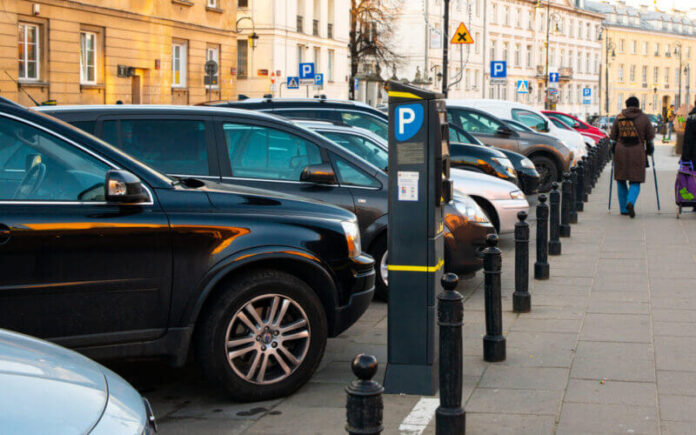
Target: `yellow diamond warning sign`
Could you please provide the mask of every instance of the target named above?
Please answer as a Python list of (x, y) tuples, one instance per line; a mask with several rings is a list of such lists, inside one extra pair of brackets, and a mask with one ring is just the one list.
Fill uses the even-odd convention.
[(460, 23), (451, 40), (451, 44), (473, 44), (474, 42), (472, 37), (464, 23)]

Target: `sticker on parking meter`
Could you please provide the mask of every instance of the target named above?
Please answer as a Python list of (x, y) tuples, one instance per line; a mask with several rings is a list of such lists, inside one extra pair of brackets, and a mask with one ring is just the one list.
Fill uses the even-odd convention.
[(397, 179), (398, 189), (398, 201), (418, 201), (418, 189), (419, 173), (415, 171), (398, 171)]
[(394, 135), (397, 141), (407, 141), (418, 133), (423, 123), (424, 115), (423, 107), (419, 104), (409, 104), (396, 107), (395, 112), (396, 121)]

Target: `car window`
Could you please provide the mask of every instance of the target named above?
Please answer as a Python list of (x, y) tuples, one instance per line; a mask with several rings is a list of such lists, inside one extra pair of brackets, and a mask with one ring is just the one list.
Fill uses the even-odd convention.
[[(554, 116), (555, 117), (559, 119), (565, 124), (569, 127), (572, 128), (577, 122), (576, 120), (566, 115), (562, 114), (555, 113)], [(580, 127), (582, 125), (578, 123)]]
[(372, 132), (384, 139), (388, 139), (388, 123), (385, 121), (364, 113), (354, 112), (341, 112), (341, 116), (344, 123), (351, 126), (363, 128)]
[(117, 121), (111, 120), (103, 121), (102, 136), (103, 140), (121, 149), (126, 153), (152, 167), (166, 174), (197, 175), (210, 175), (205, 127), (205, 122), (200, 120), (174, 119), (121, 119), (120, 124), (120, 140), (118, 134)]
[(287, 118), (294, 119), (313, 119), (317, 120), (322, 119), (330, 119), (327, 115), (324, 110), (315, 110), (287, 109), (280, 109), (273, 112), (273, 113), (280, 116)]
[(535, 113), (526, 110), (520, 109), (512, 109), (512, 115), (513, 119), (520, 122), (525, 125), (537, 131), (543, 131), (542, 125), (546, 125), (546, 120), (542, 117)]
[(523, 124), (521, 124), (515, 121), (511, 121), (505, 120), (506, 124), (514, 130), (521, 132), (529, 132), (531, 131), (534, 132)]
[(70, 124), (90, 134), (94, 134), (95, 130), (96, 121), (71, 121)]
[(340, 157), (334, 155), (334, 160), (336, 165), (337, 175), (341, 185), (368, 187), (379, 187), (380, 183), (376, 180)]
[(498, 129), (503, 126), (503, 124), (488, 116), (478, 113), (461, 110), (455, 111), (455, 116), (457, 116), (463, 129), (471, 133), (490, 134), (496, 134)]
[(104, 201), (104, 180), (109, 166), (74, 146), (49, 134), (20, 122), (0, 117), (0, 200), (6, 201), (15, 200), (54, 201)]
[(561, 129), (566, 130), (570, 130), (571, 128), (566, 124), (560, 120), (555, 117), (550, 117), (551, 123), (552, 121), (554, 125)]
[(386, 170), (388, 166), (388, 152), (382, 147), (361, 136), (346, 133), (332, 132), (322, 132), (323, 135), (380, 169)]
[(320, 150), (316, 145), (295, 135), (275, 129), (266, 127), (231, 123), (224, 123), (223, 128), (224, 135), (232, 170), (232, 177), (298, 181), (302, 172), (306, 166), (323, 163)]

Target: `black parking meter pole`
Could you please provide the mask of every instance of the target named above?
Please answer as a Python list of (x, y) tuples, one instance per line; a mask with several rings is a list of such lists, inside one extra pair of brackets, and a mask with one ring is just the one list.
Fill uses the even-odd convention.
[(448, 273), (443, 276), (441, 282), (444, 289), (438, 296), (438, 314), (440, 363), (439, 368), (440, 392), (440, 405), (436, 411), (436, 435), (465, 434), (465, 412), (462, 405), (463, 355), (462, 328), (463, 318), (463, 296), (455, 290), (458, 283), (458, 278), (456, 274)]
[(515, 225), (515, 290), (513, 294), (513, 311), (519, 313), (531, 311), (531, 296), (528, 290), (529, 285), (529, 238), (530, 230), (529, 225), (526, 221), (528, 216), (526, 212), (522, 211), (517, 213), (518, 221)]
[(383, 429), (383, 402), (382, 395), (384, 388), (378, 383), (372, 380), (378, 369), (378, 364), (376, 359), (373, 355), (357, 354), (351, 364), (352, 373), (358, 378), (345, 388), (347, 394), (346, 409), (346, 415), (347, 421), (345, 429), (350, 435), (376, 435), (381, 433)]
[(497, 248), (498, 236), (494, 234), (490, 234), (487, 238), (486, 242), (487, 246), (483, 251), (484, 259), (484, 273), (485, 277), (484, 286), (485, 309), (486, 321), (486, 334), (483, 339), (483, 346), (484, 360), (488, 362), (497, 362), (506, 360), (506, 341), (503, 335), (502, 314), (501, 285), (501, 279), (502, 257), (500, 249)]
[(578, 221), (578, 215), (576, 207), (576, 198), (577, 172), (577, 167), (573, 167), (571, 170), (570, 186), (571, 184), (570, 193), (569, 221), (570, 224), (576, 224)]
[(575, 197), (576, 212), (584, 212), (584, 204), (583, 200), (584, 192), (584, 161), (580, 160), (577, 164), (577, 181), (575, 185), (576, 190)]
[(552, 182), (552, 190), (550, 194), (550, 238), (548, 246), (548, 255), (561, 255), (562, 249), (560, 238), (560, 211), (561, 195), (558, 189), (558, 182)]
[(444, 226), (443, 207), (452, 197), (452, 186), (449, 180), (449, 142), (446, 107), (442, 95), (397, 82), (388, 82), (389, 106), (389, 192), (388, 241), (389, 262), (388, 267), (389, 298), (388, 307), (388, 357), (384, 385), (386, 392), (393, 394), (433, 395), (438, 389), (438, 354), (436, 344), (436, 298), (444, 264)]
[(536, 261), (534, 267), (534, 271), (535, 279), (541, 280), (545, 280), (549, 278), (550, 266), (548, 262), (548, 227), (549, 207), (546, 203), (547, 198), (545, 194), (540, 194), (538, 198), (539, 202), (536, 209), (537, 227), (536, 240), (537, 238), (536, 249)]
[(582, 199), (583, 203), (588, 202), (589, 198), (588, 190), (589, 180), (589, 163), (586, 155), (582, 157), (583, 167), (583, 192)]
[(571, 233), (570, 220), (570, 207), (571, 195), (570, 191), (571, 187), (570, 182), (570, 173), (563, 173), (562, 193), (561, 216), (561, 223), (559, 231), (559, 236), (565, 238), (570, 237)]

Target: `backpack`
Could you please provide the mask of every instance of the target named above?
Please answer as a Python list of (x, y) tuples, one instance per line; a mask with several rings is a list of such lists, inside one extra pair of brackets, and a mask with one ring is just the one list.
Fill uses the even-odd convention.
[(616, 120), (618, 129), (618, 141), (625, 145), (638, 145), (641, 141), (640, 136), (633, 120), (626, 118), (623, 114), (618, 116)]

